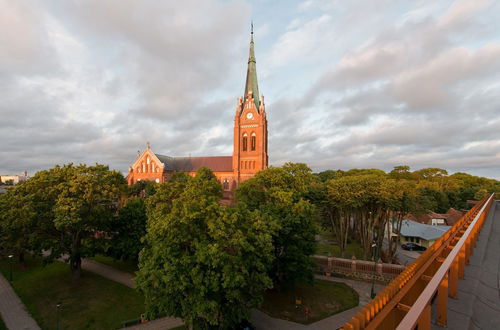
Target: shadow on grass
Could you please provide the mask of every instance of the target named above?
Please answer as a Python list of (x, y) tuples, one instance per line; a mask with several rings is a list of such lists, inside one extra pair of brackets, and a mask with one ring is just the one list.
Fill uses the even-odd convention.
[(358, 306), (359, 302), (359, 297), (356, 291), (347, 285), (343, 283), (319, 280), (315, 280), (313, 285), (301, 285), (292, 290), (282, 292), (278, 292), (270, 290), (265, 295), (263, 303), (260, 310), (273, 317), (304, 324), (310, 324), (330, 316), (352, 308)]

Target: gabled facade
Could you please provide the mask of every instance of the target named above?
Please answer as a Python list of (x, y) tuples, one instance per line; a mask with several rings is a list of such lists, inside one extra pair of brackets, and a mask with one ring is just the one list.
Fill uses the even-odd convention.
[(259, 171), (268, 168), (268, 140), (267, 121), (265, 108), (264, 97), (259, 96), (254, 48), (253, 31), (252, 29), (247, 73), (244, 96), (238, 99), (234, 120), (233, 156), (187, 157), (171, 157), (154, 153), (148, 143), (146, 149), (137, 158), (129, 169), (127, 178), (129, 186), (141, 180), (148, 180), (160, 183), (169, 180), (174, 172), (179, 171), (194, 175), (199, 168), (207, 167), (212, 170), (223, 187), (225, 199), (232, 199), (232, 193), (238, 187), (239, 183), (251, 177)]

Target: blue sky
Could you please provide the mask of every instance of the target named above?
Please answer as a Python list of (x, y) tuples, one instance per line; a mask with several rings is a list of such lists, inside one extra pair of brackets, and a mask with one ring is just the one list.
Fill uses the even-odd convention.
[(414, 168), (437, 167), (500, 179), (500, 34), (500, 4), (496, 1), (329, 1), (317, 0), (295, 1), (132, 1), (18, 1), (0, 0), (0, 27), (5, 33), (0, 34), (0, 142), (0, 174), (31, 172), (69, 162), (102, 163), (124, 172), (148, 140), (155, 152), (174, 156), (230, 155), (232, 151), (232, 125), (237, 98), (243, 94), (248, 52), (250, 21), (254, 22), (259, 90), (265, 97), (269, 123), (270, 163), (278, 166), (287, 161), (305, 162), (315, 170), (376, 167), (387, 170), (404, 163)]

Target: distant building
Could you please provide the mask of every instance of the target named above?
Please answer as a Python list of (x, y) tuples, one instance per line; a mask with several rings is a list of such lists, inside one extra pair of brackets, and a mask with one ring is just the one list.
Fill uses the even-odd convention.
[(410, 220), (403, 220), (400, 233), (400, 243), (403, 244), (410, 243), (414, 243), (424, 247), (428, 248), (433, 245), (435, 241), (441, 237), (452, 226), (440, 225), (431, 225), (425, 224)]
[(411, 220), (424, 224), (437, 226), (452, 226), (466, 213), (461, 211), (451, 208), (444, 214), (442, 214), (431, 211), (428, 211), (427, 213), (416, 215), (410, 213), (406, 217), (406, 219)]
[(0, 178), (0, 183), (5, 184), (13, 183), (11, 184), (16, 185), (20, 182), (25, 181), (28, 179), (27, 173), (25, 170), (24, 176), (16, 175), (1, 175)]
[(234, 118), (234, 127), (233, 152), (232, 156), (186, 157), (172, 157), (153, 152), (148, 142), (146, 150), (140, 153), (129, 169), (127, 178), (128, 184), (132, 185), (142, 180), (154, 181), (161, 183), (169, 180), (175, 172), (185, 172), (193, 176), (199, 168), (206, 167), (212, 170), (223, 187), (224, 199), (231, 200), (234, 191), (241, 182), (253, 176), (259, 171), (268, 168), (268, 140), (267, 119), (263, 95), (259, 98), (253, 36), (253, 30), (251, 35), (248, 65), (244, 95), (238, 101)]

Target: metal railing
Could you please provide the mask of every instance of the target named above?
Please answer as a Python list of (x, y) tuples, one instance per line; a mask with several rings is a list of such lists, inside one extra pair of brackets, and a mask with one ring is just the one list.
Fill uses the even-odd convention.
[(494, 194), (486, 196), (467, 213), (424, 253), (411, 264), (397, 277), (386, 286), (370, 303), (366, 305), (345, 325), (343, 329), (395, 329), (402, 330), (412, 329), (418, 325), (418, 329), (430, 329), (431, 315), (431, 301), (437, 292), (437, 321), (438, 325), (445, 327), (447, 323), (447, 303), (448, 295), (456, 299), (457, 295), (458, 278), (463, 279), (465, 265), (469, 263), (469, 259), (483, 225), (494, 199)]

